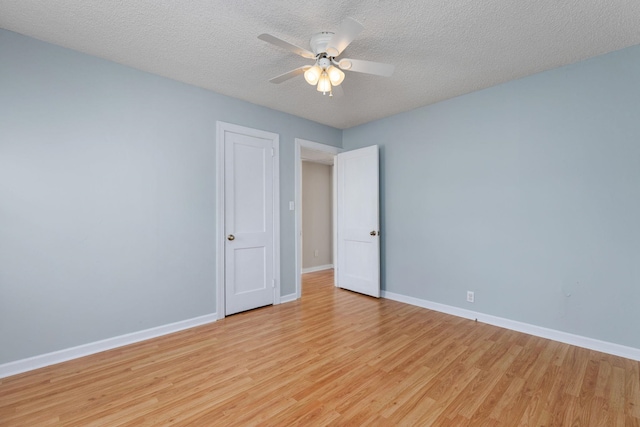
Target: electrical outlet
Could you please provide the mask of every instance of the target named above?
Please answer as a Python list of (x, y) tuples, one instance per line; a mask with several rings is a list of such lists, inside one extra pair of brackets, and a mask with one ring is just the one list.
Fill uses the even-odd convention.
[(319, 256), (319, 250), (316, 249), (314, 252), (314, 256), (317, 257)]
[(467, 302), (473, 303), (474, 301), (474, 292), (472, 291), (467, 291)]

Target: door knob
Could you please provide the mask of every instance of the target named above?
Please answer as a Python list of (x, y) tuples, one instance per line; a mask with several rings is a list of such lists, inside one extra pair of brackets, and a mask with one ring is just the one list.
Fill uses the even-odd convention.
[(231, 235), (228, 235), (227, 239), (230, 241), (231, 241), (235, 240), (235, 236), (233, 234), (229, 234)]
[(371, 231), (370, 234), (372, 236), (376, 236), (376, 231)]

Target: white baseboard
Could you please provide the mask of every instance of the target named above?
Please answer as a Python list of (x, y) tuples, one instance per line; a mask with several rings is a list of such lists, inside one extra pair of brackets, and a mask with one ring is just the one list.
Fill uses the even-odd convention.
[(106, 339), (70, 348), (61, 350), (7, 363), (0, 365), (0, 378), (6, 377), (51, 365), (112, 349), (187, 329), (198, 326), (214, 322), (217, 320), (217, 313), (206, 315), (148, 329)]
[(284, 303), (295, 301), (297, 299), (297, 295), (296, 293), (292, 293), (287, 295), (281, 296), (280, 301), (281, 304)]
[[(476, 319), (481, 322), (516, 331), (626, 358), (640, 361), (640, 349), (634, 348), (525, 323), (430, 301), (385, 291), (381, 291), (381, 297), (468, 319)], [(123, 346), (217, 321), (217, 313), (202, 316), (144, 330), (49, 353), (0, 365), (0, 378), (6, 377), (29, 371)], [(290, 302), (297, 299), (296, 293), (292, 293), (281, 297), (280, 303)]]
[(301, 271), (302, 274), (320, 271), (326, 270), (335, 268), (333, 264), (326, 264), (328, 265), (324, 265), (306, 268), (302, 268)]
[(568, 344), (630, 359), (640, 361), (640, 349), (621, 345), (547, 328), (469, 310), (417, 298), (407, 296), (386, 291), (381, 291), (381, 297), (452, 315), (469, 319), (476, 319), (481, 322), (508, 329)]

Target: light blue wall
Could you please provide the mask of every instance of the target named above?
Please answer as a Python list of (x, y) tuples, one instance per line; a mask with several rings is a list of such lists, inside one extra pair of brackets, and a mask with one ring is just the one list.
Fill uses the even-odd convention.
[[(383, 264), (383, 287), (388, 291), (629, 346), (640, 348), (640, 121), (640, 47), (636, 46), (563, 68), (557, 69), (343, 131), (343, 146), (346, 150), (378, 143), (381, 147), (381, 201)], [(467, 290), (475, 291), (476, 302), (470, 305), (465, 300)]]
[(280, 134), (282, 295), (294, 293), (294, 213), (288, 210), (288, 201), (294, 199), (294, 138), (299, 137), (340, 147), (342, 134), (339, 130), (38, 41), (0, 29), (0, 364), (215, 312), (215, 132), (217, 119)]
[[(281, 195), (282, 295), (294, 292), (294, 215), (287, 207), (294, 194), (294, 137), (350, 148), (376, 144), (381, 146), (382, 257), (383, 287), (390, 291), (639, 348), (640, 311), (640, 125), (640, 47), (635, 47), (343, 131), (0, 30), (0, 364), (215, 312), (215, 121), (219, 120), (279, 133), (281, 144)], [(476, 291), (476, 304), (464, 303), (466, 289)]]

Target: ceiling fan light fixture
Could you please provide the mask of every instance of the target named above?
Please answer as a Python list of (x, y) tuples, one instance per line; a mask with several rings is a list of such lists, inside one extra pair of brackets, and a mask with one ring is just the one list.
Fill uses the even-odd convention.
[(304, 77), (308, 84), (312, 85), (316, 85), (320, 79), (323, 72), (323, 70), (316, 64), (310, 68), (304, 73)]
[(317, 91), (325, 93), (330, 92), (332, 88), (331, 81), (326, 71), (323, 71), (319, 79), (317, 86)]
[(343, 81), (345, 77), (345, 74), (338, 68), (334, 66), (330, 66), (327, 70), (328, 75), (331, 82), (332, 86), (336, 86), (340, 85)]

